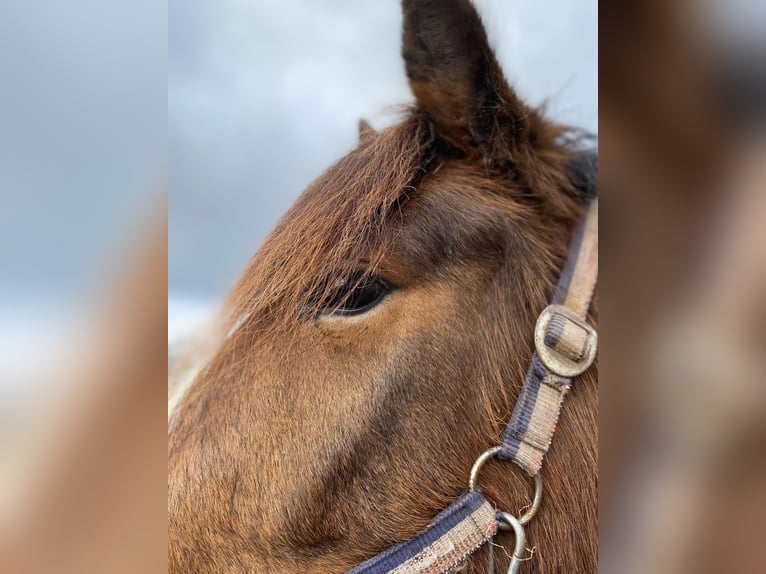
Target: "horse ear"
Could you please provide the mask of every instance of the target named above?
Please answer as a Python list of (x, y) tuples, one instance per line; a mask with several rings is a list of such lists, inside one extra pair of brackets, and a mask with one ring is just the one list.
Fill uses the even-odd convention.
[(358, 134), (360, 139), (368, 134), (372, 134), (377, 133), (370, 123), (366, 119), (360, 118), (358, 124)]
[(488, 147), (485, 151), (494, 155), (498, 152), (498, 144), (507, 151), (515, 140), (525, 136), (528, 110), (508, 85), (489, 43), (479, 15), (469, 0), (403, 0), (403, 55), (411, 89), (416, 99), (418, 110), (426, 115), (441, 138), (458, 149), (469, 146)]

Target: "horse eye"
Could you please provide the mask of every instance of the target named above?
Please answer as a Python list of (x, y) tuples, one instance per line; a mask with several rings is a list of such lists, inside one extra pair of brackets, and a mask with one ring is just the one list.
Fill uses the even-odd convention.
[(339, 315), (354, 315), (366, 312), (376, 306), (392, 288), (384, 279), (374, 275), (366, 276), (359, 273), (346, 278), (341, 278), (336, 281), (330, 294), (324, 305), (324, 313)]

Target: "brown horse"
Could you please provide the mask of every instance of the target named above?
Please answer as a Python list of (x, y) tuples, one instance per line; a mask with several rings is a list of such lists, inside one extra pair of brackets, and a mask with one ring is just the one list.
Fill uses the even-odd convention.
[[(582, 211), (575, 152), (565, 144), (568, 133), (519, 100), (505, 80), (474, 7), (466, 0), (404, 0), (403, 56), (416, 104), (399, 124), (381, 132), (364, 130), (357, 147), (314, 182), (290, 209), (249, 264), (231, 298), (231, 322), (226, 338), (176, 403), (170, 418), (168, 455), (169, 565), (170, 572), (282, 572), (342, 573), (398, 541), (412, 537), (466, 488), (469, 470), (477, 455), (497, 442), (512, 409), (532, 354), (534, 321), (549, 300), (566, 255), (568, 242)], [(527, 526), (529, 545), (537, 547), (522, 572), (596, 572), (597, 547), (597, 390), (594, 369), (576, 379), (543, 471), (547, 493), (537, 517)], [(492, 460), (479, 480), (487, 498), (501, 509), (517, 513), (530, 499), (530, 481), (515, 465)], [(479, 552), (466, 564), (465, 572), (486, 572), (486, 556)], [(495, 542), (508, 546), (513, 540), (500, 535)], [(494, 551), (501, 567), (505, 553)]]

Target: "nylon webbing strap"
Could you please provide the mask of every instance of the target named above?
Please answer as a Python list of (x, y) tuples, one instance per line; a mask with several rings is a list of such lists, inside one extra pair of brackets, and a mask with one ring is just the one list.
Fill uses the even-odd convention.
[(510, 420), (504, 432), (502, 448), (498, 457), (512, 460), (533, 477), (539, 471), (553, 436), (565, 395), (569, 391), (573, 377), (585, 371), (591, 364), (596, 353), (597, 339), (595, 331), (586, 321), (598, 274), (598, 199), (594, 198), (587, 207), (585, 215), (576, 230), (570, 245), (569, 257), (555, 290), (552, 304), (540, 315), (535, 332), (535, 351), (523, 386)]
[(461, 564), (475, 551), (494, 536), (498, 527), (496, 512), (489, 502), (476, 490), (463, 496), (436, 516), (428, 528), (411, 540), (396, 545), (351, 570), (347, 574), (444, 574), (452, 571)]

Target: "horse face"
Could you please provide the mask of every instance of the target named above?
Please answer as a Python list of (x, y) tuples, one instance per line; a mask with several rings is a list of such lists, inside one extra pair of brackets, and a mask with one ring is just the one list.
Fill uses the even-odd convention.
[[(251, 263), (231, 298), (235, 321), (227, 338), (178, 403), (169, 434), (169, 507), (170, 571), (343, 572), (396, 541), (415, 535), (466, 486), (467, 473), (475, 456), (497, 439), (531, 356), (531, 330), (553, 284), (577, 210), (566, 168), (569, 157), (554, 141), (559, 133), (520, 103), (503, 79), (475, 11), (468, 1), (420, 2), (404, 0), (404, 56), (417, 106), (401, 124), (380, 133), (365, 129), (356, 148), (311, 185), (281, 221)], [(523, 478), (488, 468), (489, 494), (509, 504), (515, 490), (524, 499)]]

